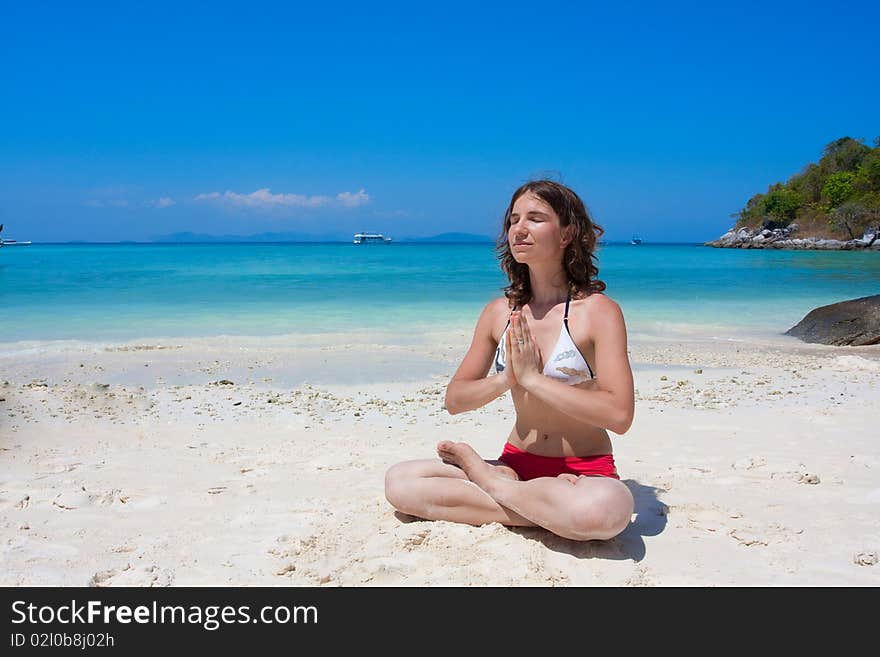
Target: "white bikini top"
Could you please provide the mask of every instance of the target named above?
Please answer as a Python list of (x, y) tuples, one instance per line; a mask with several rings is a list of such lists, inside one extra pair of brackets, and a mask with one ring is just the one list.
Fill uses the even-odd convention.
[[(594, 378), (593, 371), (573, 341), (568, 326), (568, 315), (570, 299), (570, 293), (567, 298), (563, 323), (558, 340), (550, 357), (546, 359), (543, 374), (550, 377), (572, 385), (584, 382)], [(506, 333), (510, 326), (509, 318), (496, 350), (495, 361), (496, 372), (503, 372), (506, 362)]]

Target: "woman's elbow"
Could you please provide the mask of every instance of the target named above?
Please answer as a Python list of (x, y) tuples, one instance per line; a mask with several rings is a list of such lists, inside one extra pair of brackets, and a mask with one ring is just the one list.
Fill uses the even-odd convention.
[(625, 434), (631, 427), (634, 419), (634, 409), (626, 409), (618, 413), (617, 413), (608, 429), (616, 434), (621, 435)]
[(456, 402), (454, 396), (450, 394), (448, 388), (445, 396), (443, 408), (451, 415), (455, 415), (463, 411), (460, 407)]

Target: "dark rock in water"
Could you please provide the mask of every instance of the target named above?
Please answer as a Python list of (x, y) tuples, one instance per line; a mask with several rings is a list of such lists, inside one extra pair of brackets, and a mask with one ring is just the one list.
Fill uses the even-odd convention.
[(799, 338), (806, 342), (842, 346), (858, 346), (880, 344), (880, 294), (841, 302), (813, 309), (796, 325), (785, 333)]

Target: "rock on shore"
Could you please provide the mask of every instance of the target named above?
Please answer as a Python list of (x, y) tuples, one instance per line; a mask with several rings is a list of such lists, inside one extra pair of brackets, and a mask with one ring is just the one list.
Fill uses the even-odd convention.
[(721, 248), (830, 250), (863, 250), (880, 251), (880, 237), (875, 241), (873, 231), (867, 232), (859, 239), (845, 241), (812, 237), (795, 238), (799, 226), (793, 223), (784, 228), (733, 228), (716, 240), (706, 242), (704, 245)]
[(880, 344), (880, 294), (823, 306), (812, 310), (796, 325), (785, 333), (807, 342), (841, 346), (859, 346)]

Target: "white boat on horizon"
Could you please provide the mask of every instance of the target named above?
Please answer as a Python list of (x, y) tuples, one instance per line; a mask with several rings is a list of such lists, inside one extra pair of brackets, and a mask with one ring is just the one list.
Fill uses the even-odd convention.
[(377, 243), (386, 244), (391, 242), (392, 238), (385, 236), (380, 233), (371, 233), (361, 232), (355, 234), (353, 240), (353, 244), (368, 244)]
[[(0, 238), (0, 247), (7, 246), (28, 246), (33, 243), (30, 241), (25, 241), (11, 240)], [(0, 232), (2, 232), (4, 225), (0, 223)]]

